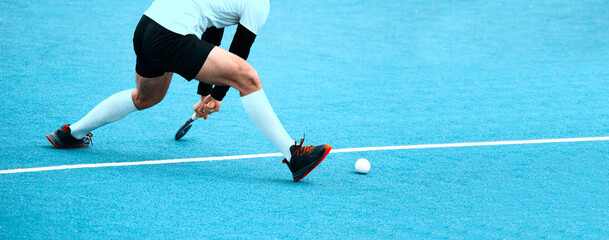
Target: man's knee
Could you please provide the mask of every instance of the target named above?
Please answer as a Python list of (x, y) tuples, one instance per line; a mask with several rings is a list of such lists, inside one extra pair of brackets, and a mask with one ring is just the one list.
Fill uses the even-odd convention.
[(141, 94), (136, 90), (137, 91), (134, 91), (133, 101), (135, 106), (138, 110), (141, 110), (149, 108), (159, 103), (163, 100), (164, 96), (148, 96)]
[(132, 93), (132, 98), (135, 106), (138, 110), (142, 110), (153, 106), (157, 104), (163, 100), (165, 96), (172, 78), (173, 73), (168, 72), (162, 76), (154, 78), (147, 78), (143, 77), (136, 73), (136, 79), (137, 87)]
[(262, 88), (259, 77), (257, 72), (252, 66), (247, 63), (240, 65), (237, 71), (238, 73), (238, 77), (237, 75), (236, 80), (242, 89), (246, 91), (251, 92), (258, 90)]

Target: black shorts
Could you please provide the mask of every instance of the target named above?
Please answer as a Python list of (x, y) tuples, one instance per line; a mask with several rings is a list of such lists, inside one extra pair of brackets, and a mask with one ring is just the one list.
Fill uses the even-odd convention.
[(134, 48), (136, 55), (136, 72), (141, 76), (149, 78), (157, 77), (162, 75), (166, 72), (173, 72), (177, 73), (189, 81), (196, 77), (209, 54), (215, 46), (199, 39), (194, 34), (184, 35), (180, 35), (169, 30), (160, 25), (148, 17), (143, 15), (135, 30), (133, 40)]

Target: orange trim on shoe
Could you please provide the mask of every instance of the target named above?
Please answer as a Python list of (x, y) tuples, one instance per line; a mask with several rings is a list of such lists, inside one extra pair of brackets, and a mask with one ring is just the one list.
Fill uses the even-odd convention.
[(293, 182), (297, 182), (301, 180), (305, 177), (321, 163), (329, 153), (332, 148), (333, 147), (327, 144), (326, 145), (324, 148), (326, 151), (325, 153), (318, 163), (312, 168), (308, 171), (306, 171), (300, 179), (294, 180), (293, 181)]
[(77, 149), (89, 147), (89, 145), (85, 145), (87, 146), (77, 147), (71, 147), (69, 146), (65, 148), (72, 149)]
[(49, 136), (48, 135), (45, 135), (48, 140), (52, 145), (58, 149), (63, 149), (59, 147), (49, 138)]
[(63, 148), (58, 147), (48, 136), (49, 135), (45, 135), (48, 140), (52, 145), (58, 149), (76, 149), (89, 147), (89, 145), (87, 145), (80, 147), (75, 147), (67, 146)]

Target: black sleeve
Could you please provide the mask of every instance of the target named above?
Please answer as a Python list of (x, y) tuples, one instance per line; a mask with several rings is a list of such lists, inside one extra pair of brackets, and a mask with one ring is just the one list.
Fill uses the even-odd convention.
[[(245, 60), (248, 58), (250, 51), (251, 47), (253, 44), (256, 37), (256, 34), (255, 34), (240, 24), (238, 24), (237, 29), (230, 47), (229, 51)], [(212, 97), (217, 100), (221, 101), (225, 96), (230, 87), (228, 86), (215, 86), (212, 91)]]
[(203, 34), (201, 40), (205, 41), (216, 46), (220, 46), (224, 31), (224, 28), (221, 28), (211, 27), (206, 29), (206, 30)]
[[(219, 28), (211, 27), (207, 29), (206, 30), (200, 39), (216, 46), (219, 46), (221, 42), (223, 36), (224, 30), (224, 28)], [(212, 90), (212, 85), (201, 82), (199, 82), (197, 93), (198, 94), (204, 96), (206, 96), (210, 94)]]

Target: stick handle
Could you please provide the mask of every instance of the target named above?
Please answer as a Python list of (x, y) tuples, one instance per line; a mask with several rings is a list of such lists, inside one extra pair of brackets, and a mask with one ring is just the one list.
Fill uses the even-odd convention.
[(200, 117), (197, 117), (195, 112), (191, 117), (191, 118), (193, 121), (196, 120), (200, 119)]
[[(213, 102), (210, 102), (205, 106), (209, 109), (213, 109), (215, 106), (215, 102), (211, 101)], [(191, 117), (191, 118), (193, 121), (196, 120), (200, 119), (200, 117), (197, 117), (195, 112)]]

